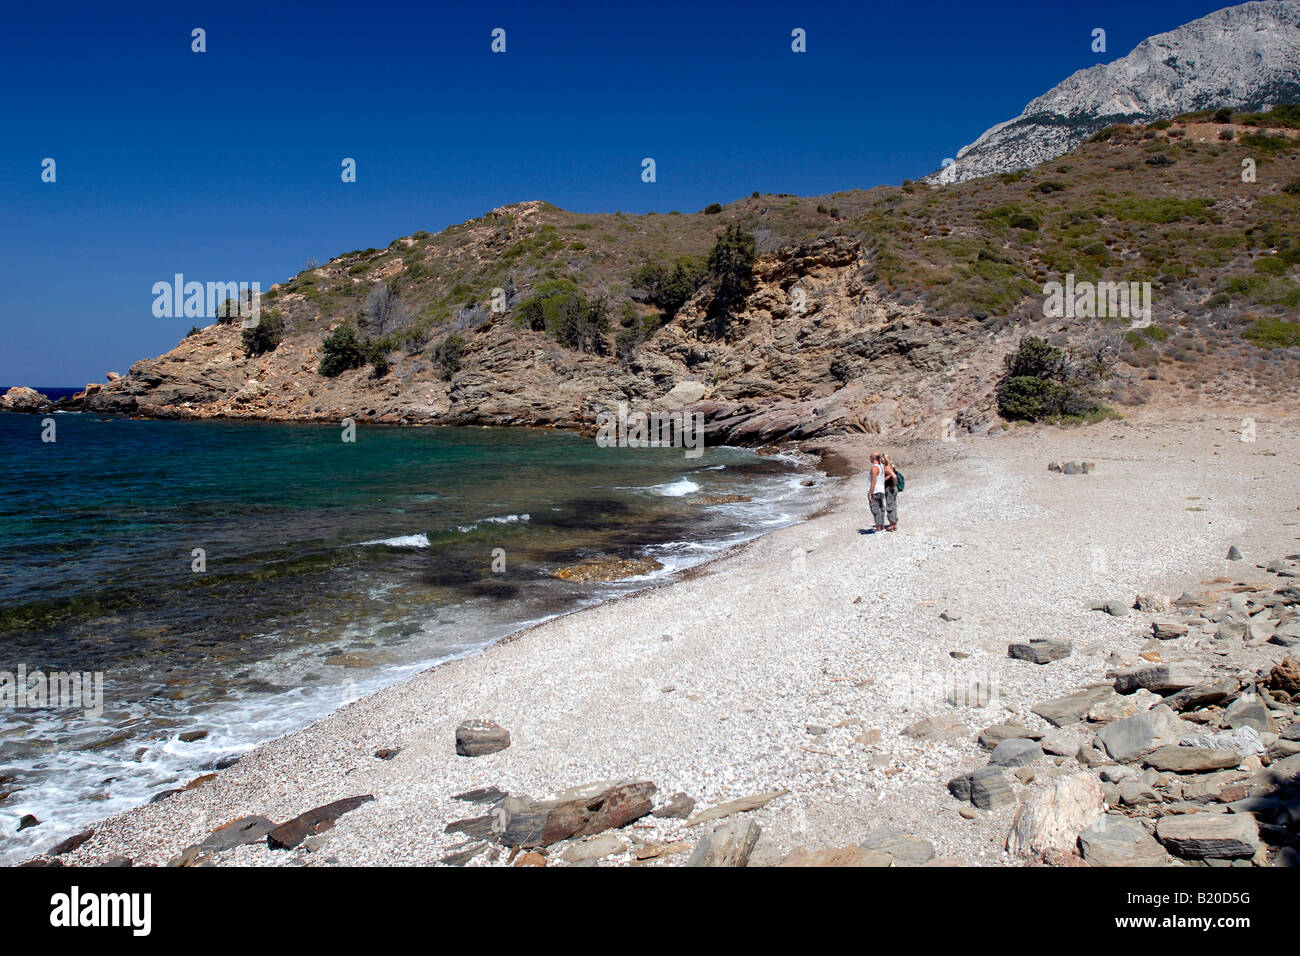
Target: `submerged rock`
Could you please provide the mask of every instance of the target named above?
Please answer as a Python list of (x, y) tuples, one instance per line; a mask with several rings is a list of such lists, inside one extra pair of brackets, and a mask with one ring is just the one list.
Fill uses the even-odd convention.
[(718, 494), (699, 496), (689, 499), (691, 504), (718, 504), (750, 502), (752, 498), (750, 495), (738, 494)]
[(656, 560), (647, 558), (629, 559), (612, 558), (565, 567), (553, 572), (553, 576), (563, 580), (584, 583), (616, 581), (627, 578), (649, 574), (662, 569), (664, 564)]

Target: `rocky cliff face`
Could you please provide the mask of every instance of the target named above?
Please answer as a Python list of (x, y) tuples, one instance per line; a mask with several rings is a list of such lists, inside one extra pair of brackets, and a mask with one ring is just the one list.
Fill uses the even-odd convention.
[[(910, 426), (953, 405), (983, 404), (987, 421), (993, 362), (953, 361), (984, 336), (978, 322), (940, 319), (884, 299), (872, 286), (873, 271), (859, 239), (833, 236), (783, 248), (756, 261), (754, 291), (720, 338), (706, 313), (712, 293), (702, 289), (627, 362), (565, 350), (543, 333), (522, 330), (507, 314), (489, 316), (470, 336), (465, 367), (446, 381), (432, 370), (409, 367), (380, 380), (364, 367), (327, 379), (316, 374), (321, 355), (319, 339), (291, 337), (263, 357), (245, 358), (237, 325), (211, 325), (160, 357), (139, 362), (122, 379), (90, 388), (82, 400), (87, 410), (157, 417), (218, 417), (281, 420), (355, 420), (388, 423), (521, 425), (587, 428), (622, 401), (637, 409), (679, 409), (685, 404), (706, 415), (711, 441), (748, 443), (894, 425)], [(897, 398), (901, 392), (925, 397), (903, 413)]]
[(955, 162), (925, 178), (928, 182), (953, 183), (991, 174), (1021, 170), (1058, 157), (1108, 125), (1137, 121), (1148, 122), (1214, 106), (1252, 109), (1300, 100), (1300, 0), (1269, 0), (1225, 8), (1163, 34), (1148, 38), (1122, 59), (1076, 72), (1056, 87), (1028, 104), (1020, 116), (992, 127), (958, 153)]

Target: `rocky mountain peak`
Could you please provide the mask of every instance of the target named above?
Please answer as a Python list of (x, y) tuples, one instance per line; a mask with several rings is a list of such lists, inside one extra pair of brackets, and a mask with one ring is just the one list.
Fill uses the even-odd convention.
[(1031, 101), (1018, 117), (994, 126), (958, 153), (955, 162), (925, 178), (928, 183), (951, 183), (1028, 168), (1062, 155), (1108, 125), (1136, 121), (1147, 122), (1213, 106), (1255, 110), (1300, 98), (1300, 0), (1268, 0), (1224, 8), (1173, 30), (1145, 39), (1129, 54), (1113, 62), (1078, 71), (1050, 91)]

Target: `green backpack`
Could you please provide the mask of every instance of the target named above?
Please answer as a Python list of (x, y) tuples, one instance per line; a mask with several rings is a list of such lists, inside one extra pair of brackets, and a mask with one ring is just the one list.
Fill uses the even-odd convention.
[(905, 487), (905, 480), (903, 474), (895, 468), (894, 470), (896, 485), (896, 492), (901, 493)]

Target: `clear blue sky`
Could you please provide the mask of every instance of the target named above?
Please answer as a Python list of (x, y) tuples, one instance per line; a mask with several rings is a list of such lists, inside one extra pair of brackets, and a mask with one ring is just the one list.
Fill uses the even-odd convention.
[[(5, 13), (0, 71), (0, 249), (5, 294), (0, 313), (0, 384), (80, 385), (172, 347), (195, 322), (153, 317), (151, 285), (178, 272), (198, 281), (284, 281), (313, 256), (319, 260), (425, 229), (435, 231), (511, 202), (537, 198), (580, 211), (692, 211), (754, 191), (814, 194), (916, 178), (1076, 70), (1125, 55), (1139, 40), (1206, 14), (1223, 4), (1195, 0), (1074, 4), (709, 2), (333, 3), (11, 4)], [(1105, 55), (1089, 49), (1094, 26), (1109, 31)], [(191, 53), (191, 29), (206, 28), (207, 53)], [(491, 30), (507, 30), (507, 53), (490, 53)], [(807, 30), (807, 53), (791, 53), (791, 29)], [(343, 157), (357, 159), (357, 183), (339, 179)], [(41, 183), (43, 158), (57, 160), (57, 183)], [(642, 183), (640, 162), (656, 159), (658, 182)]]

